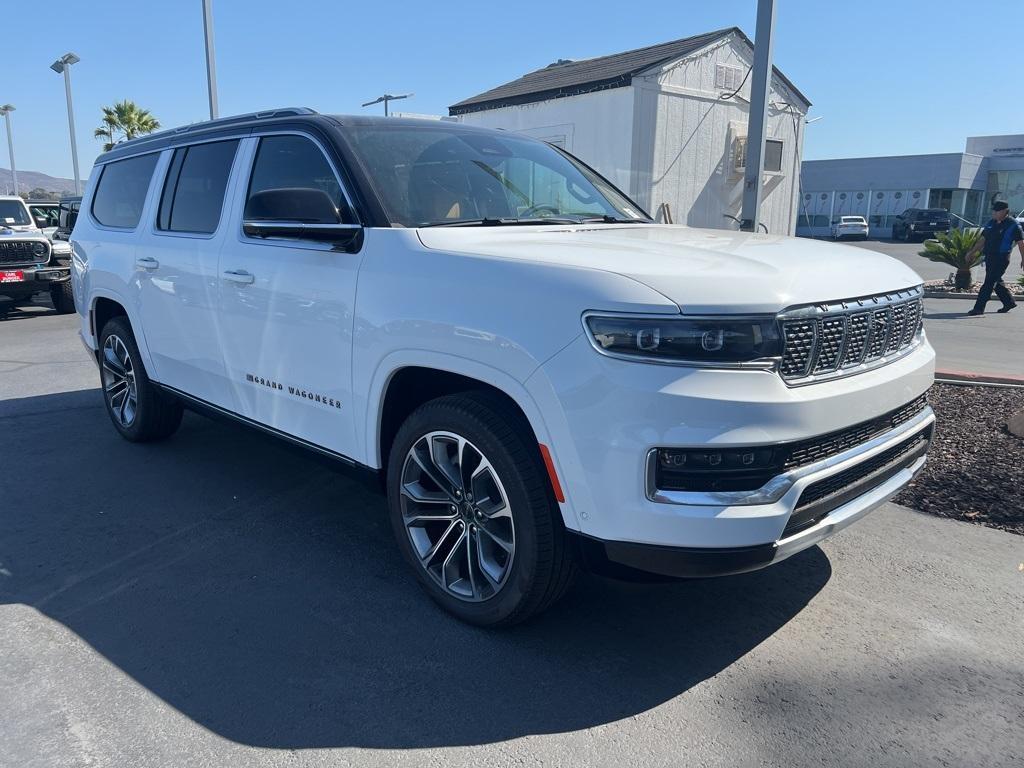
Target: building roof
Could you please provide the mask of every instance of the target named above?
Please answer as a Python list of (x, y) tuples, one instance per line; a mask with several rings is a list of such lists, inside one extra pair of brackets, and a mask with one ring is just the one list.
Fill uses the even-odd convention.
[[(753, 42), (737, 27), (730, 27), (699, 35), (615, 54), (575, 61), (560, 61), (529, 73), (517, 79), (459, 102), (449, 107), (449, 115), (457, 115), (501, 107), (535, 102), (606, 89), (629, 86), (635, 76), (646, 70), (687, 56), (731, 34), (736, 34), (753, 49)], [(809, 101), (777, 68), (773, 68), (775, 76), (782, 80), (796, 95), (809, 105)]]

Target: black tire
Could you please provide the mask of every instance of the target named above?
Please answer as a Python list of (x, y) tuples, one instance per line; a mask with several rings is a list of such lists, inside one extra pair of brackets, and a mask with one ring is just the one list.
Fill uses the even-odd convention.
[(70, 314), (75, 312), (75, 306), (71, 279), (50, 286), (50, 297), (53, 305), (58, 314)]
[[(431, 400), (414, 411), (401, 426), (392, 445), (387, 470), (389, 515), (398, 546), (421, 586), (436, 603), (464, 622), (485, 627), (513, 626), (545, 610), (566, 592), (578, 570), (569, 547), (561, 517), (535, 438), (521, 413), (498, 396), (487, 392), (467, 392)], [(452, 517), (436, 523), (435, 531), (452, 531), (447, 551), (437, 545), (450, 534), (437, 533), (437, 541), (414, 545), (411, 530), (426, 531), (426, 527), (406, 527), (406, 508), (416, 504), (402, 495), (406, 471), (419, 472), (409, 453), (431, 432), (448, 432), (465, 439), (479, 454), (496, 471), (497, 494), (487, 493), (488, 500), (504, 491), (511, 520), (514, 547), (499, 588), (490, 580), (480, 582), (480, 573), (471, 588), (473, 597), (458, 596), (441, 584), (422, 562), (415, 546), (442, 549), (436, 559), (451, 560), (456, 584), (468, 585), (469, 553), (475, 552), (479, 566), (482, 549), (471, 549), (479, 537), (479, 546), (490, 542), (482, 533), (496, 518), (477, 516), (476, 520), (487, 523), (474, 531), (472, 512), (443, 500), (438, 506), (419, 506), (414, 509), (452, 510)], [(430, 482), (427, 473), (421, 473), (418, 480)], [(442, 485), (434, 484), (435, 496)], [(480, 486), (462, 483), (475, 490)], [(448, 574), (444, 564), (439, 571)], [(418, 538), (429, 538), (425, 531)]]
[[(177, 399), (156, 387), (150, 380), (146, 372), (127, 317), (119, 316), (108, 321), (99, 335), (101, 387), (108, 413), (115, 428), (126, 439), (132, 442), (150, 442), (167, 438), (176, 431), (182, 421), (183, 407)], [(130, 408), (132, 385), (134, 385), (134, 408)], [(113, 386), (119, 380), (124, 386)], [(121, 373), (116, 369), (119, 364)]]

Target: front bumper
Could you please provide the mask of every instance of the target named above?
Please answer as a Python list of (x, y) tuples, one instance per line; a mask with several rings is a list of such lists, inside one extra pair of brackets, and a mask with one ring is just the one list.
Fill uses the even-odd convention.
[(15, 282), (6, 282), (0, 283), (0, 295), (14, 297), (26, 296), (49, 290), (50, 284), (70, 281), (70, 267), (57, 265), (51, 266), (45, 265), (12, 266), (0, 265), (0, 272), (21, 272), (23, 280)]
[(806, 488), (864, 461), (872, 461), (915, 428), (926, 429), (934, 418), (930, 412), (918, 414), (919, 421), (882, 433), (855, 447), (864, 453), (832, 455), (822, 463), (803, 466), (772, 481), (760, 496), (706, 493), (698, 496), (650, 489), (648, 456), (657, 448), (720, 450), (794, 443), (845, 430), (906, 406), (929, 390), (934, 377), (934, 352), (925, 340), (905, 356), (880, 367), (846, 377), (791, 387), (771, 371), (711, 370), (629, 362), (597, 354), (583, 336), (546, 363), (526, 382), (532, 396), (544, 414), (544, 426), (566, 499), (562, 507), (566, 528), (590, 539), (691, 550), (730, 550), (774, 546), (788, 538)]
[[(860, 519), (893, 497), (924, 468), (929, 439), (925, 439), (911, 451), (878, 468), (832, 495), (828, 511), (811, 524), (770, 543), (746, 547), (716, 548), (673, 547), (580, 537), (579, 543), (586, 565), (595, 572), (621, 576), (636, 572), (676, 578), (696, 578), (737, 574), (759, 569), (781, 561), (816, 544)], [(930, 408), (908, 429), (900, 429), (840, 462), (834, 470), (826, 474), (820, 471), (808, 475), (808, 482), (815, 482), (825, 476), (837, 474), (890, 448), (911, 435), (926, 431), (930, 434), (935, 418)]]

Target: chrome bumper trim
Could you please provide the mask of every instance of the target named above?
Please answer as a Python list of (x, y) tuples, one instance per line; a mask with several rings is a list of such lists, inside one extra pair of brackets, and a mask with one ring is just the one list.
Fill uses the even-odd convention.
[(923, 468), (926, 462), (926, 456), (921, 456), (910, 466), (902, 470), (885, 482), (832, 511), (814, 525), (776, 543), (776, 554), (771, 562), (775, 563), (814, 545), (855, 522), (886, 502), (914, 478)]
[(694, 506), (739, 506), (773, 504), (781, 499), (801, 480), (815, 481), (854, 466), (861, 461), (886, 450), (896, 443), (935, 422), (935, 414), (929, 405), (917, 415), (898, 427), (839, 454), (776, 476), (759, 488), (746, 491), (729, 491), (723, 492), (662, 490), (655, 487), (657, 449), (652, 449), (648, 452), (645, 475), (646, 495), (649, 500), (657, 503)]

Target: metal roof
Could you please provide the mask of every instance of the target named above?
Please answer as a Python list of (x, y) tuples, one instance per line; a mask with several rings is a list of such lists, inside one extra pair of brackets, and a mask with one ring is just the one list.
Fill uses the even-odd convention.
[[(648, 69), (682, 58), (731, 34), (735, 34), (753, 49), (753, 42), (737, 27), (730, 27), (699, 35), (633, 50), (589, 59), (553, 64), (525, 75), (517, 79), (449, 106), (449, 115), (457, 115), (501, 107), (540, 101), (630, 85), (633, 77)], [(810, 102), (777, 68), (773, 68), (775, 75), (809, 106)]]

